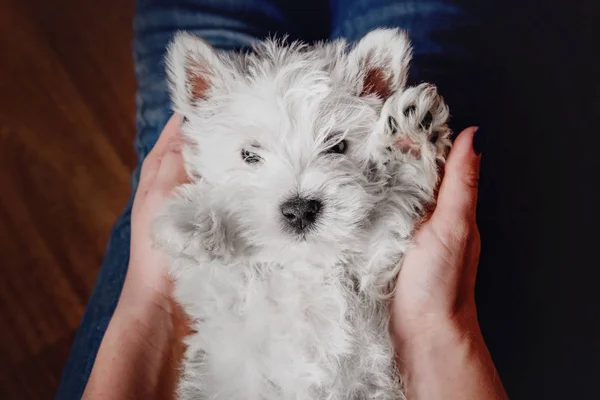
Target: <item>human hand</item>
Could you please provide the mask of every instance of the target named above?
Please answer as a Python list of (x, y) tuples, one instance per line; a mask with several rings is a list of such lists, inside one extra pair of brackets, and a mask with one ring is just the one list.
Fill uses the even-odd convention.
[(175, 114), (166, 125), (156, 144), (143, 163), (138, 188), (134, 201), (131, 218), (131, 241), (129, 266), (119, 301), (101, 344), (92, 372), (84, 393), (84, 398), (129, 398), (164, 399), (173, 397), (178, 376), (178, 367), (184, 351), (182, 339), (188, 332), (187, 320), (181, 308), (171, 300), (172, 283), (168, 277), (166, 257), (154, 247), (150, 235), (152, 222), (175, 187), (187, 181), (180, 152), (181, 142), (178, 134), (182, 118)]
[(153, 221), (174, 189), (188, 180), (184, 167), (180, 151), (182, 143), (179, 134), (179, 130), (182, 120), (181, 116), (175, 114), (170, 119), (163, 130), (157, 142), (142, 164), (139, 183), (133, 204), (131, 218), (131, 235), (130, 260), (126, 278), (120, 301), (125, 307), (145, 307), (146, 297), (152, 298), (154, 302), (169, 298), (171, 293), (171, 282), (168, 278), (167, 269), (168, 261), (163, 253), (154, 247), (150, 234)]
[(460, 134), (456, 140), (447, 160), (445, 174), (439, 192), (437, 205), (429, 220), (422, 225), (414, 237), (414, 246), (406, 253), (397, 283), (397, 287), (392, 310), (393, 331), (398, 341), (410, 341), (427, 330), (450, 321), (475, 318), (474, 288), (480, 249), (480, 239), (476, 221), (477, 188), (479, 172), (480, 156), (474, 152), (472, 142), (477, 128), (468, 128)]
[(471, 399), (507, 399), (506, 395), (478, 325), (474, 294), (476, 276), (480, 252), (480, 237), (476, 222), (477, 187), (479, 174), (480, 156), (475, 150), (474, 137), (477, 127), (464, 130), (457, 138), (447, 160), (445, 174), (441, 184), (436, 208), (428, 221), (421, 226), (414, 238), (414, 246), (406, 254), (399, 274), (391, 311), (392, 316), (390, 329), (396, 348), (399, 370), (403, 376), (408, 398), (436, 400)]

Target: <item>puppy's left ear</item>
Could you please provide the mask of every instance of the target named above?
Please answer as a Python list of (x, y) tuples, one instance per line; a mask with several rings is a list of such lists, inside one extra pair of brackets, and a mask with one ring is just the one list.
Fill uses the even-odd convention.
[(350, 77), (355, 83), (358, 96), (375, 95), (385, 100), (398, 90), (403, 88), (406, 83), (409, 65), (412, 55), (412, 48), (407, 34), (399, 29), (376, 29), (369, 33), (359, 41), (349, 54), (349, 69)]

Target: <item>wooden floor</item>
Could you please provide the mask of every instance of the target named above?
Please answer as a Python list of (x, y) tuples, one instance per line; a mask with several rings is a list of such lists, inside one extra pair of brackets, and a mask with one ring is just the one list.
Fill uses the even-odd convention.
[(131, 52), (133, 0), (51, 0), (0, 0), (0, 364), (0, 399), (47, 399), (53, 396), (75, 331), (94, 283), (111, 227), (129, 196), (129, 175), (135, 160), (131, 144), (134, 136), (135, 85)]

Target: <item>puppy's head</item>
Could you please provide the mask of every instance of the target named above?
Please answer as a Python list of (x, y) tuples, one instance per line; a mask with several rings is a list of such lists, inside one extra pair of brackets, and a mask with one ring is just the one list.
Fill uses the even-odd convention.
[(378, 167), (372, 134), (383, 101), (404, 86), (411, 52), (407, 37), (398, 30), (378, 30), (372, 32), (350, 49), (341, 41), (309, 47), (296, 43), (290, 45), (269, 41), (258, 45), (251, 54), (220, 54), (199, 38), (186, 34), (179, 34), (170, 46), (167, 60), (171, 94), (175, 110), (186, 117), (182, 130), (188, 142), (183, 153), (189, 175), (203, 180), (211, 187), (210, 200), (234, 221), (247, 241), (253, 245), (279, 252), (308, 247), (318, 253), (336, 253), (351, 248), (369, 222), (369, 217), (380, 198), (385, 181), (384, 170)]

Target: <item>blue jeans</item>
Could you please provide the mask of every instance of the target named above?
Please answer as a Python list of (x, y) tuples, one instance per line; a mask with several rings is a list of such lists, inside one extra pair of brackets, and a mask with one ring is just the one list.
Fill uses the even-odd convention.
[[(138, 164), (132, 175), (132, 192), (137, 188), (141, 163), (152, 148), (171, 114), (163, 63), (165, 48), (177, 30), (184, 30), (192, 32), (204, 38), (217, 48), (234, 50), (248, 47), (254, 41), (272, 35), (288, 34), (290, 38), (308, 41), (345, 37), (350, 41), (358, 40), (372, 29), (379, 27), (400, 27), (408, 31), (413, 42), (415, 53), (411, 69), (412, 82), (425, 81), (435, 82), (453, 110), (452, 128), (456, 131), (464, 127), (465, 117), (469, 117), (472, 123), (480, 123), (480, 119), (473, 121), (475, 115), (479, 118), (474, 93), (478, 89), (477, 68), (472, 62), (477, 59), (478, 45), (475, 39), (479, 37), (477, 12), (455, 0), (332, 0), (328, 3), (321, 0), (286, 1), (280, 0), (137, 0), (134, 25), (135, 33), (133, 47), (136, 77), (138, 82), (135, 148), (138, 155)], [(57, 394), (56, 399), (80, 399), (86, 384), (100, 344), (119, 297), (129, 261), (131, 200), (114, 226), (96, 283), (73, 344)]]

